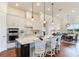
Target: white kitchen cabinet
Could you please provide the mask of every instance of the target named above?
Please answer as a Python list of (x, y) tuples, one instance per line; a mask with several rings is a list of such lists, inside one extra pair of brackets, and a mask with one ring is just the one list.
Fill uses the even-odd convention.
[(16, 15), (20, 17), (25, 17), (25, 12), (17, 8), (15, 8), (8, 6), (7, 14), (8, 13), (14, 15)]
[(3, 50), (7, 50), (7, 26), (6, 22), (7, 10), (7, 3), (2, 3), (1, 1), (0, 6), (0, 52), (5, 51)]
[(39, 29), (38, 22), (37, 21), (33, 21), (33, 30), (38, 30)]
[(40, 30), (42, 26), (40, 25), (42, 25), (40, 21), (41, 21), (40, 17), (39, 16), (41, 15), (34, 13), (33, 17), (34, 15), (34, 21), (31, 20), (31, 16), (32, 16), (31, 12), (26, 12), (27, 24), (27, 26), (32, 27), (33, 27), (33, 30)]
[(33, 15), (35, 16), (34, 21), (32, 21), (33, 26), (33, 30), (41, 30), (42, 26), (41, 19), (37, 16), (39, 15)]
[(9, 27), (14, 28), (12, 27), (19, 28), (26, 26), (25, 25), (25, 21), (26, 19), (22, 17), (17, 16), (9, 14), (8, 14), (7, 18), (8, 22), (7, 20), (8, 26)]

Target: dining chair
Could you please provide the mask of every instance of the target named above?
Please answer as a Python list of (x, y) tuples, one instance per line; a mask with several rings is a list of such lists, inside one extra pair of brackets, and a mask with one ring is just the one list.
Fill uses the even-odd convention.
[[(53, 37), (53, 39), (51, 36), (50, 41), (50, 46), (47, 46), (46, 50), (46, 54), (49, 55), (51, 55), (52, 58), (52, 55), (56, 55), (55, 54), (56, 43), (57, 37)], [(49, 54), (49, 52), (50, 52), (50, 53)]]
[(44, 57), (45, 55), (46, 42), (47, 41), (41, 40), (36, 40), (35, 43), (35, 48), (33, 54), (34, 58), (36, 56), (34, 55), (39, 55), (40, 57)]

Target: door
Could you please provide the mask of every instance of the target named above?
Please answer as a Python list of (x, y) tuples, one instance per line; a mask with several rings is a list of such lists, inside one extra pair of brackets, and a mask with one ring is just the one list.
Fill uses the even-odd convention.
[(7, 26), (6, 22), (7, 10), (7, 3), (2, 2), (4, 3), (0, 2), (0, 52), (7, 50)]

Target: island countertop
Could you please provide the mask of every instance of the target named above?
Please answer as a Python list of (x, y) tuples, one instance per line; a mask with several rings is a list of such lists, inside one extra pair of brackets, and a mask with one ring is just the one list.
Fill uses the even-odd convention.
[[(37, 36), (33, 35), (32, 36), (28, 36), (19, 38), (16, 39), (16, 41), (23, 45), (26, 44), (33, 43), (34, 41), (39, 39)], [(45, 40), (46, 41), (49, 37), (49, 35), (47, 35), (43, 37), (42, 36), (43, 40)]]
[(36, 36), (27, 36), (25, 37), (17, 38), (16, 41), (23, 45), (26, 44), (32, 43), (33, 42), (39, 38)]

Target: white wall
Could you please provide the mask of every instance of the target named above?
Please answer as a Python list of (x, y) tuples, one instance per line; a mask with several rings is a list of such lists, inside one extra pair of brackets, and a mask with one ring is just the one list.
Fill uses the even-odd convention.
[(7, 50), (7, 26), (6, 22), (7, 10), (7, 3), (4, 3), (0, 2), (0, 52), (5, 51), (3, 50)]

